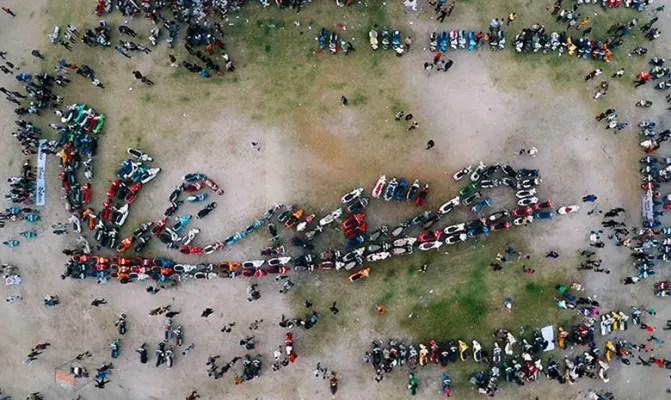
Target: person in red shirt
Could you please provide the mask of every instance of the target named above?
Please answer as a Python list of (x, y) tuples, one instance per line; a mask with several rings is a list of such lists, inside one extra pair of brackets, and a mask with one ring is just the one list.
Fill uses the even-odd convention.
[(4, 7), (0, 8), (7, 14), (13, 17), (17, 16), (16, 15), (11, 9)]

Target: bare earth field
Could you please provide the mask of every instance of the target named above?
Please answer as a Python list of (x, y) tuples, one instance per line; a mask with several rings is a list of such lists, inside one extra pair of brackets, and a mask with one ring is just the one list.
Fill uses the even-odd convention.
[[(241, 26), (243, 17), (231, 28), (231, 53), (239, 68), (219, 83), (170, 69), (164, 40), (151, 55), (127, 60), (110, 50), (91, 49), (78, 42), (72, 54), (48, 44), (47, 34), (55, 24), (73, 23), (81, 29), (96, 23), (92, 1), (63, 5), (57, 2), (8, 0), (3, 4), (18, 12), (16, 19), (0, 14), (0, 49), (25, 72), (52, 71), (53, 64), (36, 62), (30, 49), (41, 48), (51, 63), (61, 57), (92, 66), (106, 87), (102, 92), (74, 73), (64, 103), (85, 102), (108, 116), (96, 161), (93, 205), (97, 206), (128, 146), (137, 146), (152, 154), (162, 173), (141, 192), (123, 232), (161, 216), (173, 187), (187, 173), (201, 170), (227, 190), (215, 212), (205, 220), (190, 222), (202, 230), (198, 240), (203, 245), (241, 229), (275, 203), (295, 203), (320, 216), (339, 206), (340, 195), (361, 184), (369, 192), (379, 175), (417, 177), (431, 184), (428, 206), (436, 209), (460, 188), (450, 178), (455, 171), (480, 160), (542, 170), (541, 194), (557, 205), (577, 204), (585, 193), (596, 193), (600, 210), (621, 206), (629, 211), (625, 221), (632, 226), (640, 224), (637, 132), (632, 127), (615, 135), (594, 122), (594, 113), (612, 107), (633, 127), (641, 119), (653, 119), (663, 126), (669, 123), (662, 95), (647, 85), (634, 94), (628, 77), (613, 85), (608, 96), (593, 105), (593, 83), (583, 86), (582, 77), (598, 64), (574, 59), (560, 65), (571, 80), (556, 81), (550, 64), (537, 57), (481, 51), (449, 53), (455, 64), (448, 73), (423, 74), (422, 64), (430, 59), (426, 37), (437, 25), (428, 6), (422, 3), (418, 12), (405, 15), (393, 4), (391, 22), (414, 37), (413, 49), (403, 57), (374, 54), (363, 40), (369, 20), (330, 4), (309, 4), (298, 17), (300, 29), (292, 25), (293, 11), (259, 10), (263, 18), (280, 18), (289, 22), (280, 35), (315, 35), (322, 24), (330, 28), (342, 20), (354, 29), (356, 52), (349, 58), (324, 54), (305, 57), (296, 75), (314, 71), (301, 91), (286, 90), (267, 69), (287, 60), (271, 51), (262, 59), (236, 34), (257, 33)], [(514, 331), (531, 322), (537, 327), (576, 317), (553, 310), (551, 289), (541, 293), (538, 302), (507, 314), (500, 305), (504, 296), (523, 298), (524, 285), (579, 281), (609, 309), (628, 310), (630, 305), (654, 306), (659, 314), (644, 321), (659, 328), (655, 335), (671, 342), (662, 326), (671, 315), (663, 300), (652, 295), (652, 281), (622, 287), (619, 280), (634, 273), (626, 252), (610, 243), (598, 253), (612, 273), (607, 275), (575, 271), (578, 250), (587, 247), (589, 231), (600, 227), (601, 217), (587, 216), (588, 205), (576, 215), (541, 222), (448, 249), (450, 254), (419, 255), (374, 265), (371, 278), (357, 284), (345, 284), (345, 271), (292, 275), (296, 288), (284, 296), (272, 278), (260, 279), (261, 300), (248, 303), (245, 278), (191, 282), (150, 296), (142, 283), (123, 285), (58, 279), (66, 259), (60, 251), (74, 243), (76, 235), (53, 236), (50, 225), (67, 220), (59, 187), (57, 158), (51, 157), (48, 164), (47, 203), (36, 239), (25, 239), (17, 249), (0, 248), (0, 262), (19, 266), (24, 281), (20, 287), (1, 287), (1, 297), (20, 294), (24, 300), (16, 304), (0, 303), (1, 389), (19, 399), (37, 390), (49, 399), (176, 399), (183, 399), (196, 388), (203, 399), (330, 399), (327, 382), (311, 374), (318, 360), (339, 374), (338, 399), (407, 399), (406, 370), (395, 371), (377, 385), (372, 368), (360, 359), (373, 339), (411, 338), (418, 342), (434, 336), (463, 334), (484, 339), (485, 348), (491, 347), (488, 329), (500, 322)], [(503, 251), (508, 244), (531, 253), (536, 276), (524, 276), (516, 263), (497, 276), (485, 267), (486, 319), (470, 327), (447, 312), (440, 317), (447, 328), (419, 327), (407, 314), (418, 311), (422, 322), (431, 306), (467, 286), (472, 261)], [(664, 371), (612, 363), (609, 387), (598, 381), (582, 381), (572, 387), (542, 380), (521, 388), (503, 384), (498, 399), (582, 399), (588, 388), (606, 388), (620, 399), (666, 399), (667, 376)], [(122, 311), (128, 315), (128, 332), (121, 340), (121, 353), (105, 390), (89, 385), (74, 395), (54, 383), (54, 368), (86, 350), (92, 351), (91, 369), (109, 360), (109, 344), (117, 336), (113, 322)], [(223, 361), (245, 353), (237, 342), (249, 333), (248, 324), (264, 319), (254, 336), (265, 363), (262, 378), (235, 386), (232, 371), (219, 381), (207, 377), (205, 364), (208, 355), (220, 354)], [(163, 316), (147, 316), (150, 309), (169, 304), (181, 312), (174, 321), (185, 328), (185, 344), (196, 344), (189, 356), (177, 352), (173, 369), (153, 368), (153, 351), (162, 337)], [(272, 353), (282, 343), (285, 330), (277, 325), (281, 315), (301, 316), (308, 311), (301, 304), (309, 296), (321, 318), (315, 329), (294, 331), (298, 361), (276, 372), (271, 371)], [(195, 263), (255, 259), (268, 240), (265, 229), (223, 253), (191, 257), (169, 252), (155, 240), (145, 252)], [(13, 136), (13, 107), (3, 103), (0, 118), (1, 177), (17, 174), (24, 159)], [(369, 209), (369, 228), (385, 222), (393, 225), (417, 213), (414, 206), (373, 202)], [(467, 27), (490, 20), (503, 7), (463, 1), (451, 21)], [(418, 371), (419, 399), (439, 398), (441, 368), (432, 365)], [(454, 398), (464, 399), (480, 397), (466, 381), (476, 365), (469, 361), (470, 367), (449, 372), (455, 384)], [(410, 133), (392, 118), (399, 107), (412, 112), (422, 126)], [(548, 2), (525, 18), (519, 1), (517, 26), (506, 31), (510, 44), (516, 31), (544, 12)], [(32, 346), (45, 340), (53, 344), (33, 364), (22, 363)], [(140, 69), (156, 82), (155, 88), (138, 87), (129, 71)], [(513, 207), (513, 196), (492, 191), (493, 209)], [(17, 237), (27, 224), (18, 222), (1, 229), (3, 240)], [(141, 365), (134, 350), (145, 341), (151, 346), (149, 364)], [(650, 335), (633, 326), (625, 335), (632, 342), (641, 343)], [(62, 304), (48, 310), (41, 302), (45, 294), (59, 294)], [(151, 24), (139, 18), (128, 23), (146, 37)], [(655, 101), (653, 108), (643, 111), (632, 106), (641, 96)], [(441, 221), (441, 227), (468, 217), (462, 209)], [(669, 49), (662, 36), (651, 53), (664, 57)], [(541, 152), (534, 158), (518, 155), (519, 149), (534, 146)], [(14, 77), (2, 75), (0, 85), (18, 91)], [(388, 306), (384, 318), (375, 314), (374, 304), (382, 301)], [(412, 273), (424, 262), (431, 263), (426, 277)], [(668, 15), (660, 14), (662, 32), (671, 32)], [(341, 313), (332, 317), (327, 308), (337, 299)], [(655, 356), (669, 358), (669, 349), (656, 345)], [(220, 333), (221, 325), (235, 321), (232, 334)], [(562, 255), (551, 262), (543, 257), (551, 249)], [(91, 307), (92, 298), (105, 298), (109, 304)], [(199, 316), (207, 306), (216, 311), (208, 319)], [(631, 68), (643, 68), (643, 61), (625, 60)], [(606, 67), (605, 76), (618, 68), (617, 59)], [(343, 93), (351, 99), (348, 107), (338, 104)], [(252, 140), (261, 141), (261, 152), (249, 148)], [(423, 149), (430, 138), (437, 144), (430, 152)], [(656, 280), (668, 278), (663, 265)], [(120, 24), (118, 13), (107, 20)], [(288, 247), (289, 232), (280, 232)], [(181, 211), (195, 213), (195, 206), (186, 207)]]

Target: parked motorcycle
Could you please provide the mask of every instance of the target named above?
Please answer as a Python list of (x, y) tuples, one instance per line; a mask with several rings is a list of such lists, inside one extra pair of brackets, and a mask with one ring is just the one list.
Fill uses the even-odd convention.
[(204, 218), (212, 212), (217, 206), (217, 202), (211, 202), (205, 207), (199, 211), (198, 212), (196, 218), (198, 219), (202, 219)]
[(328, 31), (323, 26), (319, 32), (317, 39), (319, 44), (319, 48), (322, 50), (326, 48), (328, 36)]
[(372, 192), (372, 197), (377, 198), (381, 196), (383, 190), (386, 183), (386, 176), (382, 174), (378, 180), (375, 185)]
[(119, 318), (115, 323), (115, 326), (117, 327), (118, 333), (123, 336), (126, 332), (126, 314), (122, 313)]
[(369, 42), (373, 50), (377, 50), (378, 48), (378, 34), (374, 27), (369, 31)]
[(119, 338), (117, 338), (110, 344), (111, 352), (111, 357), (115, 359), (118, 358), (119, 354), (119, 347), (120, 341), (119, 343)]

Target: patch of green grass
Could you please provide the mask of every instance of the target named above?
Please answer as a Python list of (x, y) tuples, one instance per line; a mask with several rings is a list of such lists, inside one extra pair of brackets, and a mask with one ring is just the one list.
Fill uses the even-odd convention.
[(357, 93), (349, 102), (351, 105), (356, 106), (364, 105), (367, 103), (368, 97), (365, 95), (361, 93)]
[(141, 96), (141, 100), (145, 103), (149, 104), (154, 102), (154, 97), (149, 93), (145, 93)]

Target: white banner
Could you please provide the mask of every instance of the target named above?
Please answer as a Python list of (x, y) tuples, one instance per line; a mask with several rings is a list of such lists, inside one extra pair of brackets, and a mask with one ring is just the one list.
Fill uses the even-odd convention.
[(38, 206), (44, 206), (46, 201), (46, 176), (47, 154), (41, 150), (45, 148), (47, 141), (46, 139), (41, 139), (39, 142), (37, 158), (37, 164), (36, 195), (36, 200), (35, 204)]

